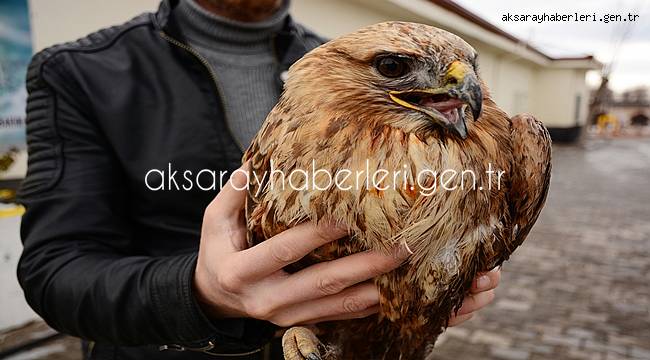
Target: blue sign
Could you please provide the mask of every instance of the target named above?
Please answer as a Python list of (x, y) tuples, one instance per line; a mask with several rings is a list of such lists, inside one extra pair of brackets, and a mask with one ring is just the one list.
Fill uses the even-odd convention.
[(26, 73), (32, 54), (32, 45), (30, 31), (30, 20), (27, 0), (0, 0), (0, 157), (7, 161), (7, 156), (15, 157), (19, 153), (25, 151), (25, 110), (27, 94), (25, 88), (25, 81)]

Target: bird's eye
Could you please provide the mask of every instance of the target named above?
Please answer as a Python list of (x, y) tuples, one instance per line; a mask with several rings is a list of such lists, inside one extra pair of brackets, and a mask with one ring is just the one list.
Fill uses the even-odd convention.
[(375, 59), (375, 66), (379, 73), (386, 77), (390, 78), (394, 78), (402, 76), (408, 71), (408, 65), (405, 59), (398, 57), (389, 55), (387, 56), (381, 56)]

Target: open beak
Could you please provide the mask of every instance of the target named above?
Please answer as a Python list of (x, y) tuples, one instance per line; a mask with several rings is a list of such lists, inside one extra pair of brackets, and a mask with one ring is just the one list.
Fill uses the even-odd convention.
[(459, 61), (454, 61), (450, 66), (445, 77), (446, 85), (440, 88), (424, 89), (417, 89), (402, 91), (389, 91), (389, 97), (396, 103), (402, 106), (425, 113), (435, 122), (450, 130), (461, 138), (466, 139), (468, 135), (465, 114), (466, 106), (470, 108), (474, 121), (479, 119), (482, 109), (482, 93), (478, 79), (472, 69), (467, 65)]

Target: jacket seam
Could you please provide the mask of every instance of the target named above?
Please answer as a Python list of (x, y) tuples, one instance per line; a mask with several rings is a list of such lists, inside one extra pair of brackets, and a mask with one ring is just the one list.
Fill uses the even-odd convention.
[[(60, 56), (66, 53), (96, 53), (110, 48), (125, 35), (131, 31), (144, 26), (147, 27), (151, 25), (149, 18), (147, 21), (133, 24), (121, 29), (103, 42), (94, 46), (81, 46), (78, 48), (71, 48), (75, 43), (61, 45), (61, 48), (57, 49), (45, 57), (38, 66), (38, 73), (37, 78), (41, 84), (42, 90), (48, 92), (50, 103), (48, 107), (52, 114), (52, 124), (53, 138), (56, 139), (56, 144), (53, 149), (54, 165), (54, 172), (52, 177), (43, 187), (33, 189), (23, 195), (35, 195), (54, 188), (60, 180), (63, 173), (65, 164), (62, 160), (64, 153), (65, 142), (62, 137), (59, 130), (58, 107), (58, 94), (52, 91), (52, 87), (44, 78), (44, 69), (46, 65), (50, 65), (54, 62), (61, 60)], [(60, 61), (57, 68), (50, 69), (58, 74), (69, 73), (64, 61)], [(82, 39), (88, 38), (89, 35)]]
[(38, 184), (33, 184), (25, 183), (26, 185), (30, 185), (30, 187), (21, 191), (20, 197), (23, 198), (26, 196), (37, 195), (56, 186), (60, 179), (63, 172), (64, 163), (62, 160), (64, 143), (62, 138), (60, 135), (57, 123), (58, 122), (57, 105), (57, 95), (52, 91), (50, 86), (45, 82), (41, 90), (49, 93), (46, 99), (47, 103), (47, 108), (52, 114), (51, 120), (52, 138), (56, 142), (53, 144), (52, 151), (53, 155), (52, 159), (54, 163), (51, 179), (42, 186), (38, 186)]
[[(107, 49), (111, 47), (123, 36), (133, 30), (140, 27), (147, 26), (147, 27), (152, 24), (148, 21), (146, 22), (133, 24), (123, 29), (121, 29), (110, 38), (106, 39), (104, 43), (94, 45), (94, 46), (89, 45), (87, 46), (79, 45), (79, 47), (73, 48), (79, 41), (90, 37), (92, 34), (78, 40), (72, 43), (66, 44), (62, 44), (60, 48), (56, 49), (45, 57), (38, 66), (39, 66), (38, 74), (38, 78), (42, 79), (44, 66), (49, 63), (52, 59), (65, 53), (96, 53)], [(109, 28), (98, 31), (94, 34), (109, 30)]]

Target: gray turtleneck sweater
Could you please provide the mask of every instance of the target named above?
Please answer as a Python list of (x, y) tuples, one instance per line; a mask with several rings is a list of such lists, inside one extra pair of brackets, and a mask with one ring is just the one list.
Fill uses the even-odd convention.
[(261, 22), (249, 23), (236, 21), (210, 13), (192, 0), (182, 0), (173, 12), (188, 44), (202, 55), (210, 64), (217, 78), (221, 97), (225, 105), (226, 121), (238, 145), (245, 150), (260, 127), (262, 123), (279, 98), (278, 73), (280, 69), (274, 54), (271, 38), (281, 30), (288, 14), (289, 0), (285, 0), (281, 8), (271, 17)]

